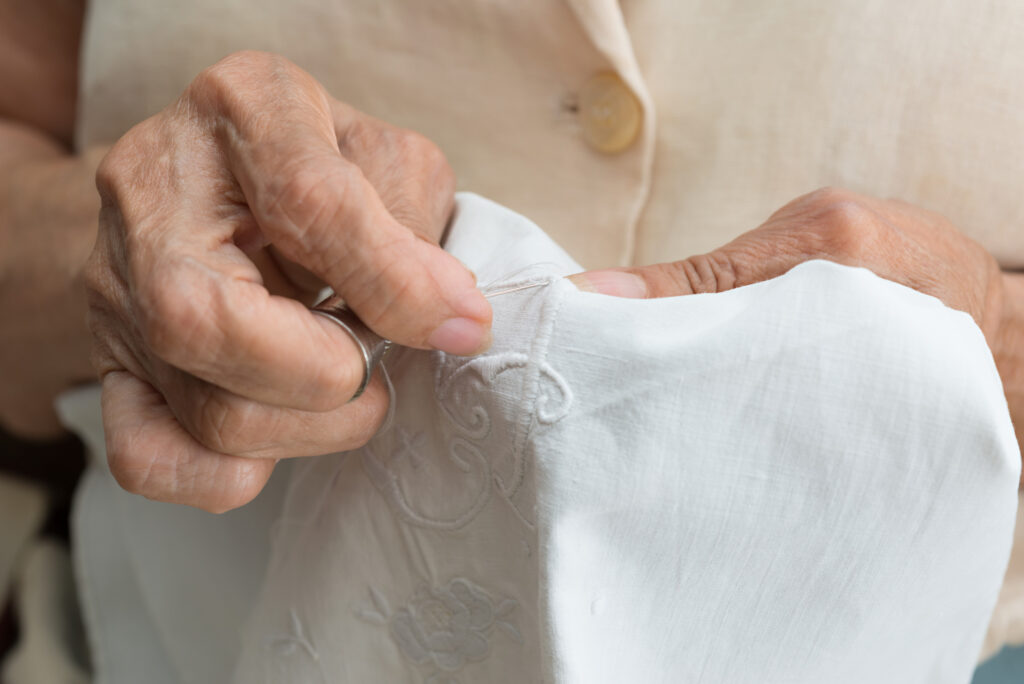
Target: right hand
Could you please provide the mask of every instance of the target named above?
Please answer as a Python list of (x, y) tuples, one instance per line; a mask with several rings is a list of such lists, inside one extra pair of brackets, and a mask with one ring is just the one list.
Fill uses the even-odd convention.
[(174, 105), (130, 130), (107, 155), (96, 176), (102, 204), (98, 240), (86, 271), (95, 366), (103, 384), (103, 412), (110, 468), (122, 487), (151, 498), (223, 512), (248, 502), (263, 488), (277, 459), (353, 449), (371, 438), (387, 410), (387, 394), (377, 377), (358, 400), (347, 403), (363, 378), (356, 347), (344, 331), (306, 308), (323, 284), (331, 286), (373, 331), (407, 346), (469, 355), (487, 347), (492, 310), (466, 268), (437, 246), (453, 208), (454, 176), (439, 149), (420, 135), (382, 123), (331, 98), (312, 77), (284, 58), (262, 53), (238, 53), (202, 72)]

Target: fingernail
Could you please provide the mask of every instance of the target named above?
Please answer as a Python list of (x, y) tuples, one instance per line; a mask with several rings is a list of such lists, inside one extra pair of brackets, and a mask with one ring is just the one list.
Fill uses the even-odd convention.
[(596, 270), (567, 277), (580, 291), (593, 292), (613, 296), (629, 298), (645, 298), (647, 294), (646, 282), (640, 277), (630, 272), (611, 270)]
[(449, 299), (448, 303), (455, 318), (459, 317), (472, 319), (478, 322), (489, 323), (492, 318), (492, 309), (490, 303), (476, 287), (469, 290), (461, 292), (459, 296)]
[(468, 318), (453, 318), (446, 321), (433, 331), (428, 340), (428, 344), (435, 349), (458, 355), (471, 355), (484, 351), (490, 346), (491, 340), (490, 329), (479, 322)]

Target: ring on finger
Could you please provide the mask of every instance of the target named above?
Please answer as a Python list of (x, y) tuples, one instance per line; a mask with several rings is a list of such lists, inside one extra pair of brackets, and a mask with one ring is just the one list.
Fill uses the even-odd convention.
[(369, 328), (336, 296), (332, 296), (311, 309), (313, 313), (328, 319), (340, 327), (352, 338), (360, 352), (363, 368), (363, 376), (360, 384), (349, 402), (356, 400), (366, 389), (375, 370), (393, 345), (392, 341), (378, 335)]

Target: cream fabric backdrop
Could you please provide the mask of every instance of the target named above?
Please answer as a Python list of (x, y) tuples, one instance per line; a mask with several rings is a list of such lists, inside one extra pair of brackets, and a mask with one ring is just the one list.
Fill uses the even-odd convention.
[[(1024, 205), (1019, 201), (1024, 159), (1024, 4), (1010, 0), (826, 0), (731, 0), (568, 0), (296, 0), (179, 0), (171, 5), (133, 0), (92, 0), (84, 39), (78, 145), (113, 141), (131, 126), (172, 102), (199, 71), (234, 50), (263, 49), (285, 54), (318, 78), (334, 96), (381, 118), (422, 132), (443, 147), (463, 188), (491, 198), (535, 220), (587, 268), (679, 258), (711, 249), (762, 222), (783, 204), (820, 186), (837, 185), (884, 197), (895, 196), (944, 214), (993, 252), (1005, 265), (1024, 266)], [(597, 74), (611, 70), (620, 76), (643, 108), (641, 129), (632, 144), (616, 154), (602, 154), (588, 146), (580, 95)]]

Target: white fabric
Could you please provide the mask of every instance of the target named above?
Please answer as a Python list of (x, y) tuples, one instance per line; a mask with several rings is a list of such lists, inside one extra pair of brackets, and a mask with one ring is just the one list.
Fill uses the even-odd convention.
[[(387, 361), (395, 387), (394, 414), (388, 428), (357, 452), (296, 461), (253, 506), (221, 519), (116, 493), (110, 474), (94, 471), (80, 493), (77, 509), (78, 564), (100, 682), (220, 681), (233, 668), (235, 682), (777, 682), (968, 682), (1010, 553), (1020, 460), (998, 376), (982, 335), (967, 315), (859, 269), (812, 261), (775, 280), (722, 294), (639, 301), (582, 293), (560, 277), (578, 266), (530, 222), (479, 197), (462, 194), (447, 247), (495, 291), (531, 281), (542, 285), (495, 297), (495, 345), (476, 359), (402, 349)], [(80, 395), (64, 403), (65, 419), (85, 428), (92, 396)], [(238, 641), (233, 629), (248, 605), (253, 609)], [(269, 552), (259, 537), (270, 530)]]

